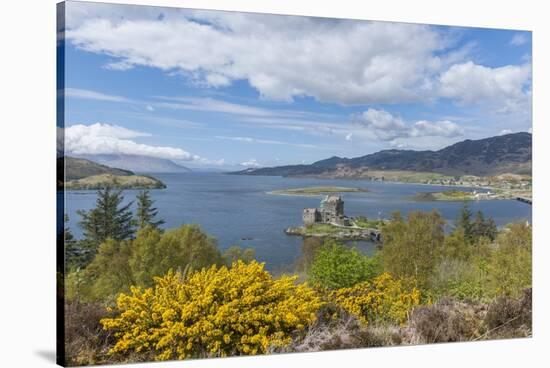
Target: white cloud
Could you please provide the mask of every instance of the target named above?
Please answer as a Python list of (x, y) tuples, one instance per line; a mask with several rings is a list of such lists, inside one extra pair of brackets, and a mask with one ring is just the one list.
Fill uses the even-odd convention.
[(250, 159), (246, 161), (239, 164), (242, 166), (254, 168), (260, 167), (261, 166), (256, 159)]
[(510, 44), (514, 46), (520, 46), (526, 44), (529, 40), (526, 34), (524, 33), (516, 33), (512, 38), (510, 41)]
[(440, 92), (441, 96), (457, 100), (462, 104), (475, 105), (488, 104), (497, 108), (502, 112), (512, 112), (528, 108), (527, 104), (530, 103), (530, 91), (529, 86), (531, 75), (531, 68), (529, 64), (519, 65), (511, 65), (495, 68), (478, 65), (471, 62), (453, 65), (450, 69), (443, 73), (440, 78)]
[(227, 136), (215, 136), (216, 139), (228, 140), (240, 142), (251, 143), (261, 144), (280, 145), (285, 145), (298, 147), (305, 148), (316, 148), (317, 146), (309, 144), (296, 143), (273, 140), (260, 139), (249, 137), (243, 137), (235, 136), (231, 137)]
[[(433, 79), (438, 72), (455, 59), (435, 55), (448, 47), (450, 41), (434, 28), (423, 25), (381, 22), (331, 20), (316, 18), (223, 12), (193, 11), (178, 12), (160, 21), (145, 12), (141, 14), (134, 8), (122, 17), (104, 11), (93, 17), (80, 12), (74, 16), (79, 19), (70, 23), (66, 35), (69, 42), (81, 49), (89, 52), (106, 54), (114, 59), (107, 67), (122, 70), (137, 66), (147, 66), (181, 74), (193, 82), (213, 87), (227, 86), (237, 80), (246, 80), (266, 99), (290, 100), (297, 96), (310, 95), (321, 101), (356, 104), (413, 101), (425, 98), (430, 92)], [(85, 6), (72, 4), (73, 8)]]
[(500, 131), (499, 134), (499, 135), (503, 135), (510, 134), (513, 132), (511, 129), (504, 129)]
[(442, 137), (446, 137), (451, 138), (460, 136), (464, 134), (464, 130), (456, 124), (450, 121), (447, 120), (443, 121), (438, 121), (434, 122), (426, 121), (419, 121), (413, 124), (410, 134), (413, 137), (422, 137), (426, 136), (431, 137), (435, 136)]
[(89, 90), (74, 88), (65, 88), (64, 92), (66, 97), (73, 98), (88, 99), (105, 101), (118, 102), (131, 102), (131, 100), (125, 97), (113, 95), (106, 94), (99, 92)]
[(148, 105), (146, 107), (147, 112), (148, 111), (153, 112), (155, 109), (152, 107), (154, 106)]
[(160, 158), (184, 160), (187, 161), (200, 160), (199, 156), (193, 155), (179, 148), (159, 146), (154, 146), (137, 143), (130, 139), (150, 136), (150, 134), (136, 131), (110, 124), (95, 123), (91, 125), (85, 125), (79, 124), (70, 126), (65, 128), (65, 149), (68, 154), (119, 154), (140, 155)]
[(371, 108), (359, 115), (353, 116), (353, 122), (373, 135), (378, 139), (385, 141), (394, 141), (399, 138), (430, 137), (442, 137), (451, 138), (460, 136), (464, 134), (464, 130), (456, 124), (448, 120), (431, 122), (429, 121), (418, 121), (413, 124), (408, 124), (399, 117), (395, 116), (384, 110), (377, 110)]
[(352, 141), (353, 135), (353, 133), (349, 133), (345, 136), (345, 140), (348, 141)]

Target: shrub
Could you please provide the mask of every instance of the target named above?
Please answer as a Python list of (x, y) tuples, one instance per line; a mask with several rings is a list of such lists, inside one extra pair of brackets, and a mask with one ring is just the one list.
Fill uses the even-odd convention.
[(377, 257), (369, 257), (360, 253), (356, 248), (351, 249), (341, 244), (334, 242), (326, 242), (316, 253), (312, 264), (308, 271), (308, 276), (309, 280), (313, 285), (329, 289), (336, 289), (346, 287), (350, 287), (360, 282), (370, 280), (381, 272), (381, 263)]
[(503, 295), (496, 298), (489, 306), (484, 321), (485, 326), (487, 330), (486, 334), (490, 338), (522, 337), (531, 335), (532, 319), (532, 289), (525, 289), (522, 296), (516, 299)]
[(482, 320), (480, 313), (482, 312), (472, 305), (455, 301), (450, 299), (443, 299), (433, 305), (423, 306), (414, 310), (411, 317), (411, 323), (422, 342), (427, 343), (469, 341), (479, 336), (479, 332)]
[(482, 258), (477, 256), (468, 261), (450, 258), (443, 259), (436, 268), (433, 276), (430, 282), (430, 292), (436, 299), (442, 296), (450, 297), (466, 301), (479, 301), (487, 299), (487, 280), (486, 261)]
[(521, 295), (523, 289), (531, 287), (532, 281), (532, 254), (531, 250), (532, 232), (531, 225), (519, 223), (513, 224), (499, 234), (497, 240), (498, 248), (491, 256), (488, 267), (490, 282), (490, 287), (494, 295), (499, 295), (503, 294), (508, 296), (517, 297)]
[(400, 328), (395, 326), (370, 326), (366, 327), (361, 324), (356, 317), (345, 313), (337, 313), (334, 319), (327, 321), (319, 319), (311, 326), (303, 337), (296, 339), (288, 346), (278, 351), (285, 352), (309, 352), (331, 350), (399, 345), (402, 341)]
[(266, 353), (270, 347), (281, 347), (290, 343), (292, 334), (303, 329), (316, 320), (316, 313), (323, 303), (315, 291), (304, 284), (294, 285), (295, 277), (283, 277), (275, 279), (264, 269), (264, 265), (253, 261), (248, 264), (238, 261), (231, 268), (214, 266), (192, 274), (184, 281), (181, 274), (170, 271), (166, 276), (155, 278), (155, 287), (143, 290), (133, 286), (130, 295), (122, 294), (117, 298), (116, 317), (101, 320), (105, 329), (114, 330), (117, 341), (110, 353), (151, 352), (157, 360), (163, 360), (210, 356), (247, 355)]
[(229, 267), (235, 262), (240, 260), (246, 263), (252, 262), (255, 258), (255, 250), (252, 248), (243, 248), (239, 246), (235, 245), (226, 249), (222, 256), (225, 264)]
[(118, 241), (109, 238), (101, 244), (93, 261), (83, 270), (78, 270), (70, 274), (68, 278), (68, 294), (70, 299), (77, 297), (84, 301), (113, 301), (117, 294), (121, 292), (128, 292), (131, 286), (149, 287), (153, 285), (153, 277), (161, 276), (170, 270), (200, 269), (214, 264), (219, 265), (224, 262), (215, 241), (207, 235), (196, 225), (184, 225), (180, 228), (164, 231), (148, 226), (140, 230), (135, 239)]
[(412, 308), (420, 304), (420, 291), (414, 287), (407, 287), (407, 282), (394, 279), (389, 273), (383, 273), (371, 282), (366, 281), (358, 284), (350, 288), (344, 288), (334, 291), (330, 294), (330, 298), (338, 305), (351, 314), (357, 317), (364, 326), (372, 322), (385, 322), (402, 324), (405, 323)]
[(99, 303), (80, 303), (72, 301), (65, 303), (65, 350), (66, 364), (71, 366), (78, 365), (82, 365), (101, 364), (109, 362), (109, 357), (107, 353), (114, 343), (114, 341), (108, 332), (102, 329), (100, 320), (108, 315), (104, 307)]

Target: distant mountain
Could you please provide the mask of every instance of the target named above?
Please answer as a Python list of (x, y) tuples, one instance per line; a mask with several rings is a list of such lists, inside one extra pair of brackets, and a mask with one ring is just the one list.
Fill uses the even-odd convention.
[(111, 154), (107, 155), (90, 155), (80, 156), (101, 164), (141, 173), (174, 173), (187, 172), (192, 171), (188, 168), (177, 164), (171, 160), (144, 156), (116, 154)]
[(424, 172), (432, 172), (450, 175), (467, 175), (486, 176), (510, 173), (531, 175), (532, 149), (532, 135), (528, 133), (516, 133), (477, 140), (466, 140), (452, 145), (437, 151), (391, 150), (384, 150), (376, 153), (354, 158), (341, 158), (336, 156), (307, 165), (292, 165), (268, 168), (249, 169), (232, 173), (244, 175), (285, 176), (330, 176), (330, 174), (345, 170), (347, 177), (353, 177), (353, 172), (361, 173), (367, 169), (374, 170), (402, 170)]
[[(65, 178), (67, 181), (80, 179), (92, 176), (106, 174), (121, 176), (126, 176), (135, 175), (132, 171), (109, 167), (86, 159), (80, 158), (66, 157), (64, 158), (57, 158), (57, 165), (60, 166), (65, 164)], [(62, 172), (62, 167), (60, 167), (60, 172)]]

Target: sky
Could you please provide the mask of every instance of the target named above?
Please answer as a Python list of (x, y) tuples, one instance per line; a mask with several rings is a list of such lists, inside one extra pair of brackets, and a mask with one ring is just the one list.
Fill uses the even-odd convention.
[(65, 100), (65, 149), (68, 154), (134, 154), (168, 159), (191, 168), (216, 168), (226, 170), (313, 162), (334, 156), (356, 157), (386, 149), (435, 150), (466, 139), (476, 139), (516, 132), (531, 131), (531, 32), (472, 28), (214, 11), (68, 1), (65, 12), (65, 32), (60, 32), (58, 46), (65, 50), (65, 89), (59, 93)]

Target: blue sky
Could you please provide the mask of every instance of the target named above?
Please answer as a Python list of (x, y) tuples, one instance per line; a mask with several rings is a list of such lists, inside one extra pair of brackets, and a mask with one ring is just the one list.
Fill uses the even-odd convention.
[(531, 32), (407, 24), (191, 10), (78, 2), (68, 2), (66, 10), (65, 59), (65, 117), (66, 149), (69, 154), (138, 154), (170, 159), (190, 167), (214, 167), (226, 169), (314, 162), (334, 155), (353, 157), (391, 148), (414, 149), (437, 149), (465, 139), (474, 139), (531, 129)]

